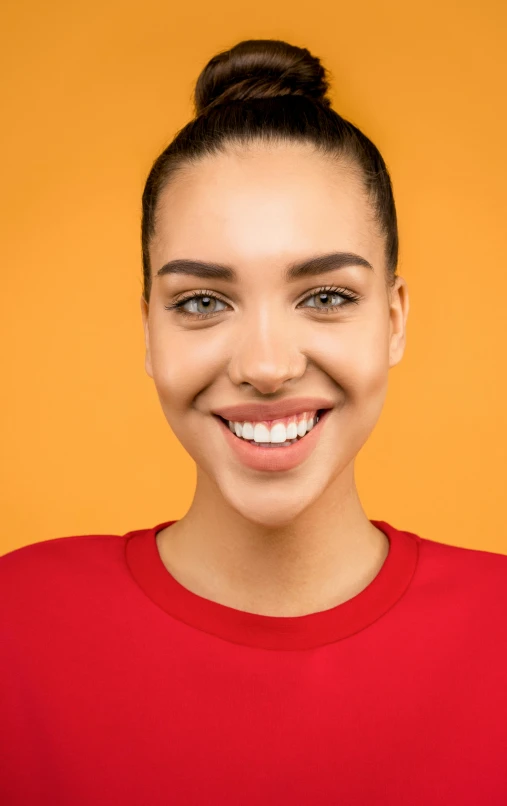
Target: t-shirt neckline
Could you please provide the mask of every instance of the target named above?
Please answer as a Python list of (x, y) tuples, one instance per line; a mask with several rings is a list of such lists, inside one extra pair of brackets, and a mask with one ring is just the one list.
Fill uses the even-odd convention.
[(233, 643), (273, 650), (295, 650), (308, 649), (342, 640), (368, 627), (384, 615), (405, 593), (415, 572), (418, 559), (420, 538), (415, 534), (397, 529), (383, 521), (371, 520), (372, 524), (387, 535), (389, 542), (389, 552), (377, 576), (358, 594), (351, 599), (327, 610), (300, 616), (278, 617), (245, 612), (207, 599), (187, 589), (173, 577), (163, 564), (156, 542), (156, 533), (176, 522), (172, 519), (151, 528), (129, 532), (125, 536), (126, 562), (135, 581), (148, 597), (166, 613), (189, 626)]

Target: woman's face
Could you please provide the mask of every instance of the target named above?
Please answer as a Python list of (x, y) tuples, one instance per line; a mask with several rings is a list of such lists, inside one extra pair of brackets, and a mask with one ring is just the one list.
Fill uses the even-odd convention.
[[(141, 300), (146, 346), (146, 371), (153, 378), (168, 424), (210, 483), (233, 509), (252, 522), (272, 527), (288, 523), (310, 506), (338, 479), (353, 478), (353, 461), (378, 420), (386, 396), (389, 368), (400, 361), (404, 348), (408, 297), (405, 283), (400, 277), (391, 291), (386, 287), (384, 245), (359, 178), (349, 166), (335, 164), (304, 144), (258, 145), (208, 157), (175, 176), (158, 200), (156, 232), (151, 245), (152, 286), (149, 306)], [(303, 420), (326, 408), (317, 425), (301, 438)], [(233, 434), (226, 420), (252, 424)], [(248, 406), (244, 411), (227, 411), (233, 406)], [(332, 255), (318, 264), (314, 258)], [(284, 439), (285, 448), (271, 440)]]

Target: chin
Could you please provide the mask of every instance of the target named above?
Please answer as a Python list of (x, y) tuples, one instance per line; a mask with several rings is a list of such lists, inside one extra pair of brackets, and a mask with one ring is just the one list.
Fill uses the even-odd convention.
[(323, 489), (309, 490), (307, 485), (301, 485), (302, 490), (298, 489), (299, 485), (289, 483), (281, 487), (275, 484), (270, 491), (270, 484), (262, 485), (263, 488), (254, 493), (250, 485), (246, 486), (242, 495), (241, 485), (237, 484), (234, 488), (229, 487), (221, 493), (228, 505), (238, 514), (247, 521), (267, 529), (279, 529), (290, 525), (309, 507), (321, 497)]
[(282, 529), (291, 525), (297, 518), (300, 512), (294, 510), (293, 504), (282, 509), (278, 507), (266, 507), (260, 511), (259, 508), (241, 508), (235, 507), (236, 511), (247, 521), (251, 523), (269, 530)]

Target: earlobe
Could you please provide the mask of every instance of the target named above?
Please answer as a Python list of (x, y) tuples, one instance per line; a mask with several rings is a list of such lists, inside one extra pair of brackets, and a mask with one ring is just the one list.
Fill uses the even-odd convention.
[(403, 356), (406, 344), (406, 325), (409, 309), (409, 301), (408, 288), (406, 282), (403, 278), (398, 276), (391, 292), (390, 319), (390, 338), (389, 361), (389, 367), (393, 367), (399, 363)]
[(143, 295), (140, 301), (143, 327), (145, 344), (145, 370), (149, 377), (153, 378), (151, 360), (149, 333), (149, 327), (148, 320), (149, 306)]

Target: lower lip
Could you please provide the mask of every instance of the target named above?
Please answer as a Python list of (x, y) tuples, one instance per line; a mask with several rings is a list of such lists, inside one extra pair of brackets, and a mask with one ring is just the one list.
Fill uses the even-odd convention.
[(307, 459), (314, 449), (321, 434), (324, 423), (331, 410), (326, 410), (321, 415), (317, 424), (302, 438), (288, 447), (270, 448), (262, 448), (234, 435), (227, 424), (216, 416), (217, 421), (221, 427), (227, 442), (243, 465), (256, 470), (278, 472), (293, 469)]

